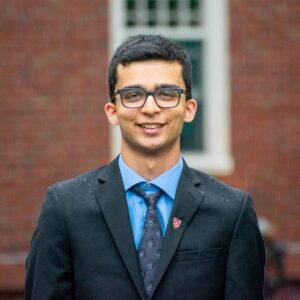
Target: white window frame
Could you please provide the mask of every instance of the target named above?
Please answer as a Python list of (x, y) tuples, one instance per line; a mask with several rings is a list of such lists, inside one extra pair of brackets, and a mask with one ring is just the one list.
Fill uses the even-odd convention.
[[(112, 54), (119, 45), (123, 41), (129, 36), (140, 33), (158, 33), (174, 39), (187, 39), (187, 32), (189, 39), (197, 39), (201, 38), (204, 42), (204, 73), (203, 75), (204, 87), (203, 95), (205, 100), (204, 116), (204, 150), (200, 151), (183, 151), (183, 156), (190, 166), (216, 176), (223, 176), (231, 174), (234, 168), (234, 162), (231, 153), (231, 149), (230, 122), (231, 118), (230, 111), (230, 82), (228, 32), (228, 0), (203, 0), (203, 27), (190, 27), (186, 28), (183, 26), (171, 28), (169, 27), (152, 27), (150, 32), (148, 27), (129, 28), (125, 26), (125, 9), (123, 0), (110, 0), (110, 53)], [(114, 157), (120, 152), (121, 136), (119, 128), (111, 127), (111, 156)]]

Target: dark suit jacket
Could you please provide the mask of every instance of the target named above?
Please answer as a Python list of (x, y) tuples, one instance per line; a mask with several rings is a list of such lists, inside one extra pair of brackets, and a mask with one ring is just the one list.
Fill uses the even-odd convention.
[[(51, 186), (48, 190), (26, 263), (27, 274), (26, 278), (25, 299), (44, 300), (76, 299), (91, 300), (146, 299), (133, 237), (123, 185), (116, 159), (110, 164), (70, 180)], [(174, 204), (167, 229), (157, 273), (152, 299), (172, 300), (181, 299), (199, 299), (208, 300), (225, 299), (258, 300), (263, 298), (264, 245), (257, 225), (257, 221), (250, 197), (242, 191), (230, 187), (200, 172), (190, 168), (185, 164), (178, 186)], [(183, 221), (176, 230), (172, 221), (174, 217)]]

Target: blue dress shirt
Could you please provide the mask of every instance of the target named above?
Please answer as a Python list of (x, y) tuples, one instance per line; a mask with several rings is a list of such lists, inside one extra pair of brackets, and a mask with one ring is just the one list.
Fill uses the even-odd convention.
[(141, 241), (147, 208), (145, 201), (142, 197), (129, 190), (133, 185), (140, 184), (147, 194), (150, 193), (156, 192), (158, 187), (164, 191), (164, 193), (159, 199), (156, 205), (162, 228), (163, 235), (165, 235), (166, 230), (177, 188), (178, 183), (183, 167), (182, 157), (176, 165), (159, 176), (150, 181), (146, 180), (127, 166), (120, 155), (119, 158), (119, 165), (126, 195), (128, 208), (136, 249), (138, 249)]

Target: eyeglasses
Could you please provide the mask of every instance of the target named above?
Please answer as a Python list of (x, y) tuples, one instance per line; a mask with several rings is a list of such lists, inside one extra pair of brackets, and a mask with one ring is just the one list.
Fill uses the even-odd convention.
[[(121, 101), (124, 107), (129, 108), (142, 108), (145, 104), (147, 100), (149, 95), (153, 96), (154, 100), (158, 107), (163, 108), (172, 108), (177, 107), (180, 101), (181, 94), (186, 94), (186, 91), (180, 88), (172, 87), (167, 87), (163, 88), (159, 88), (153, 91), (147, 91), (142, 88), (125, 88), (117, 90), (113, 96), (120, 95)], [(113, 101), (116, 99), (114, 98), (111, 100)]]

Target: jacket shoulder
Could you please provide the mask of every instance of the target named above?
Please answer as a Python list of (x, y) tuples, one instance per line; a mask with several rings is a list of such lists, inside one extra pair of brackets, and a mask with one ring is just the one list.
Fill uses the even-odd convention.
[(245, 191), (241, 189), (237, 188), (225, 183), (222, 181), (218, 179), (213, 176), (192, 168), (189, 168), (194, 177), (196, 177), (201, 183), (200, 187), (201, 189), (206, 195), (215, 199), (225, 198), (228, 199), (236, 199), (241, 202), (244, 198), (249, 196), (249, 194)]
[(69, 194), (73, 194), (79, 195), (84, 193), (88, 194), (94, 191), (99, 185), (99, 181), (102, 176), (110, 165), (104, 165), (97, 168), (91, 170), (69, 179), (52, 184), (48, 187), (48, 191), (52, 190), (60, 194), (62, 193), (66, 195)]

